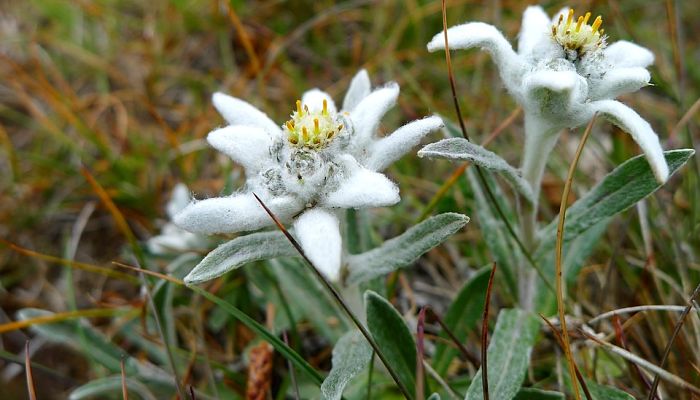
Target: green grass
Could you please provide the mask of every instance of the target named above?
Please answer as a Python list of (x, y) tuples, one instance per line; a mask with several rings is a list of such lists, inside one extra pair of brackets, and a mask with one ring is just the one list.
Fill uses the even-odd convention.
[[(232, 1), (232, 10), (225, 1), (125, 0), (93, 1), (34, 0), (3, 3), (0, 28), (0, 236), (8, 241), (45, 254), (116, 269), (112, 261), (135, 264), (133, 252), (113, 217), (80, 171), (84, 166), (104, 188), (140, 242), (157, 234), (165, 219), (164, 205), (174, 184), (184, 181), (200, 198), (234, 190), (243, 183), (242, 170), (205, 144), (206, 133), (225, 123), (211, 106), (210, 95), (218, 89), (253, 103), (277, 121), (285, 121), (301, 92), (314, 86), (327, 90), (339, 103), (351, 78), (359, 68), (367, 68), (374, 86), (396, 79), (402, 89), (397, 107), (384, 118), (381, 129), (387, 133), (407, 121), (435, 112), (455, 121), (444, 56), (426, 52), (425, 45), (442, 27), (439, 1)], [(237, 398), (245, 394), (247, 350), (263, 339), (216, 305), (189, 290), (148, 277), (163, 326), (159, 333), (138, 283), (78, 269), (68, 270), (38, 257), (21, 254), (0, 246), (0, 324), (17, 320), (17, 310), (32, 307), (58, 312), (98, 308), (116, 308), (143, 311), (125, 316), (89, 318), (91, 332), (99, 332), (114, 350), (171, 372), (163, 344), (167, 339), (182, 386), (197, 388), (199, 397)], [(568, 312), (585, 321), (608, 310), (644, 304), (684, 305), (700, 279), (700, 161), (697, 156), (646, 202), (645, 214), (635, 207), (614, 218), (568, 292), (573, 305)], [(691, 1), (629, 1), (569, 3), (602, 15), (610, 42), (626, 38), (651, 49), (657, 58), (651, 70), (654, 85), (621, 99), (651, 123), (667, 149), (697, 146), (699, 114), (694, 114), (678, 131), (673, 129), (700, 96), (698, 5)], [(321, 374), (329, 371), (332, 346), (345, 319), (330, 302), (318, 301), (318, 318), (300, 318), (309, 302), (300, 303), (305, 291), (289, 284), (313, 278), (302, 269), (286, 271), (296, 279), (281, 279), (278, 266), (256, 263), (221, 278), (206, 288), (273, 332), (290, 331), (290, 346)], [(485, 245), (472, 187), (461, 177), (437, 203), (434, 212), (461, 212), (473, 218), (466, 228), (401, 273), (392, 302), (411, 321), (424, 304), (443, 314), (469, 276), (495, 259)], [(25, 376), (15, 365), (22, 362), (25, 340), (31, 337), (34, 378), (39, 399), (63, 398), (80, 384), (120, 373), (99, 363), (83, 330), (72, 343), (54, 343), (32, 328), (0, 334), (3, 398), (26, 398)], [(413, 152), (387, 171), (401, 187), (402, 201), (397, 206), (369, 211), (364, 220), (373, 245), (398, 235), (414, 224), (458, 165), (443, 161), (420, 159)], [(452, 52), (460, 102), (469, 134), (480, 143), (517, 108), (505, 91), (489, 56), (475, 50)], [(595, 126), (576, 173), (571, 196), (580, 198), (611, 169), (640, 152), (628, 135), (600, 120)], [(578, 366), (589, 381), (622, 389), (642, 399), (649, 393), (630, 363), (574, 336)], [(621, 316), (628, 350), (658, 365), (679, 313), (650, 312)], [(516, 38), (524, 5), (519, 2), (447, 1), (448, 25), (471, 20), (493, 23), (509, 38)], [(540, 215), (542, 226), (556, 217), (569, 164), (583, 129), (562, 136), (546, 171)], [(664, 369), (700, 387), (700, 320), (693, 310), (676, 341)], [(566, 361), (546, 328), (534, 350), (525, 386), (561, 391), (555, 366)], [(523, 131), (521, 114), (487, 148), (518, 165)], [(284, 358), (277, 354), (271, 379), (274, 397), (293, 396), (293, 383)], [(456, 359), (443, 377), (460, 393), (466, 392), (465, 380), (473, 377), (473, 364)], [(501, 271), (494, 284), (491, 327), (499, 309), (516, 306)], [(372, 398), (399, 396), (386, 375), (374, 368)], [(298, 368), (294, 376), (304, 399), (319, 391)], [(166, 380), (149, 386), (159, 398), (174, 398), (176, 389)], [(147, 256), (144, 268), (163, 273), (172, 260)], [(667, 398), (691, 399), (690, 392), (661, 381)], [(479, 328), (474, 326), (463, 340), (469, 350), (479, 354)], [(612, 323), (592, 326), (618, 345)], [(548, 1), (542, 4), (551, 15), (566, 3)], [(437, 323), (429, 320), (427, 333), (438, 333)], [(514, 196), (505, 184), (502, 191), (509, 200)], [(363, 374), (354, 385), (361, 387), (368, 377)]]

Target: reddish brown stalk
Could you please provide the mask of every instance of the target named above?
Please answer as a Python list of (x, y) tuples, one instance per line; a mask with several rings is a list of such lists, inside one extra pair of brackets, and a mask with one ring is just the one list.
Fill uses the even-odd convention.
[(128, 400), (128, 391), (126, 377), (124, 360), (123, 356), (120, 361), (121, 378), (121, 382), (122, 394), (123, 400)]
[[(569, 372), (572, 377), (575, 373), (576, 367), (571, 350), (567, 327), (566, 326), (566, 310), (564, 300), (564, 293), (563, 270), (562, 264), (563, 256), (563, 243), (565, 224), (566, 211), (568, 206), (568, 200), (573, 180), (573, 176), (583, 149), (592, 129), (596, 116), (594, 115), (587, 127), (576, 151), (574, 159), (571, 164), (567, 175), (567, 179), (563, 190), (559, 213), (555, 252), (555, 276), (557, 307), (561, 326), (564, 352), (566, 356)], [(572, 380), (572, 387), (576, 400), (581, 400), (580, 394), (576, 380)]]
[[(616, 336), (622, 348), (629, 351), (624, 333), (623, 327), (620, 321), (620, 317), (617, 315), (612, 316), (612, 321)], [(628, 361), (628, 365), (634, 370), (636, 375), (647, 390), (651, 390), (651, 383), (643, 373), (637, 364)], [(655, 400), (660, 400), (658, 396), (654, 396)]]
[[(554, 335), (559, 347), (563, 349), (563, 339), (560, 332), (556, 328), (544, 315), (540, 314), (539, 315), (544, 321), (548, 326)], [(576, 374), (576, 378), (581, 386), (585, 396), (586, 396), (587, 400), (594, 400), (589, 390), (585, 381), (577, 366), (575, 370)]]
[(471, 364), (478, 368), (480, 367), (480, 359), (469, 351), (461, 342), (451, 330), (444, 322), (442, 318), (429, 306), (425, 306), (426, 310), (430, 312), (437, 321), (445, 333), (449, 336), (450, 340), (454, 345)]
[(417, 336), (416, 343), (417, 347), (416, 368), (416, 399), (420, 400), (425, 398), (424, 391), (424, 369), (423, 365), (424, 353), (424, 342), (425, 336), (424, 327), (425, 323), (426, 307), (423, 307), (418, 314), (417, 323)]
[(493, 282), (497, 266), (496, 262), (494, 262), (492, 268), (489, 279), (486, 294), (484, 308), (482, 316), (481, 347), (481, 363), (483, 396), (484, 400), (489, 400), (489, 395), (487, 365), (488, 335), (488, 321), (490, 301)]
[(30, 400), (35, 400), (37, 399), (34, 382), (32, 371), (30, 358), (29, 351), (29, 343), (28, 339), (25, 343), (25, 360), (26, 380), (27, 384), (28, 396)]

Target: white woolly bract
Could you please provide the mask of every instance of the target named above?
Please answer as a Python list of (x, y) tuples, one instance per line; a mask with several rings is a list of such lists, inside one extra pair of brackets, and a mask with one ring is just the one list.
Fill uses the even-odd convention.
[(250, 104), (240, 99), (232, 97), (223, 93), (217, 92), (212, 97), (212, 102), (217, 110), (230, 125), (246, 125), (259, 127), (263, 129), (271, 135), (276, 134), (280, 132), (280, 127), (271, 120), (267, 115)]
[[(653, 62), (653, 54), (648, 50), (633, 43), (622, 41), (606, 46), (605, 37), (596, 33), (601, 20), (596, 19), (595, 30), (587, 25), (587, 41), (579, 43), (578, 30), (569, 32), (560, 22), (560, 14), (564, 22), (570, 17), (568, 8), (563, 9), (549, 22), (541, 7), (527, 7), (523, 15), (522, 27), (517, 54), (510, 44), (494, 26), (479, 22), (470, 22), (447, 29), (448, 45), (450, 49), (482, 48), (491, 54), (506, 88), (522, 106), (525, 112), (526, 128), (536, 126), (545, 128), (536, 130), (526, 129), (526, 136), (539, 135), (557, 135), (561, 129), (579, 127), (587, 123), (593, 115), (592, 110), (601, 106), (600, 101), (610, 100), (622, 94), (633, 92), (648, 84), (650, 75), (644, 68)], [(663, 183), (668, 169), (658, 138), (651, 128), (635, 113), (633, 118), (627, 110), (608, 103), (602, 103), (606, 115), (623, 129), (629, 132), (640, 145), (651, 165), (659, 182)], [(553, 147), (553, 141), (548, 139), (526, 138), (525, 156), (545, 160)], [(541, 177), (541, 171), (527, 171), (530, 166), (536, 169), (544, 169), (544, 163), (523, 159), (524, 175), (531, 178)], [(445, 48), (445, 32), (440, 32), (427, 44), (428, 50), (433, 51)], [(539, 182), (532, 182), (534, 190), (538, 190)], [(541, 147), (539, 143), (549, 143)], [(527, 146), (539, 146), (534, 149)]]
[(315, 208), (306, 211), (295, 220), (293, 226), (295, 235), (305, 254), (313, 264), (326, 278), (332, 281), (337, 281), (339, 277), (339, 273), (341, 265), (341, 258), (342, 244), (339, 227), (339, 222), (336, 216), (327, 210)]
[(248, 173), (252, 173), (257, 172), (262, 165), (262, 161), (269, 157), (269, 148), (272, 143), (272, 141), (268, 134), (262, 129), (258, 127), (239, 125), (233, 125), (218, 129), (209, 133), (207, 139), (210, 145), (228, 156), (235, 162), (245, 168)]

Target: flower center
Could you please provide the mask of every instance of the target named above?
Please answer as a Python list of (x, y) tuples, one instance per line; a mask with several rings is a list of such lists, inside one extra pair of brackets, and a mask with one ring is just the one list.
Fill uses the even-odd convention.
[(327, 101), (323, 100), (323, 109), (310, 111), (307, 105), (302, 106), (301, 100), (296, 100), (296, 110), (291, 114), (291, 119), (286, 122), (283, 128), (287, 136), (288, 141), (294, 146), (315, 149), (319, 149), (327, 146), (330, 142), (343, 128), (342, 124), (337, 123), (334, 113), (328, 112)]
[(570, 9), (565, 22), (564, 15), (561, 14), (557, 23), (552, 26), (552, 38), (566, 50), (574, 51), (577, 59), (589, 52), (606, 47), (605, 38), (603, 29), (599, 29), (602, 23), (602, 17), (598, 16), (591, 25), (587, 25), (592, 13), (588, 12), (583, 16), (579, 16), (575, 23), (574, 9)]

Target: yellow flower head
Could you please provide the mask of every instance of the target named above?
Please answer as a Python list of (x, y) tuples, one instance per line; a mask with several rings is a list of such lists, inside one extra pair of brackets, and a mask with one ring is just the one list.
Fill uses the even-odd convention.
[(284, 124), (283, 129), (287, 136), (288, 142), (294, 146), (315, 149), (321, 149), (328, 145), (337, 134), (343, 129), (343, 125), (338, 123), (336, 119), (335, 113), (329, 112), (326, 100), (323, 100), (323, 106), (322, 110), (309, 110), (308, 106), (302, 104), (300, 100), (296, 100), (296, 111), (292, 112), (291, 119)]
[(558, 43), (566, 50), (575, 51), (578, 59), (587, 53), (602, 48), (606, 46), (604, 30), (600, 28), (603, 18), (599, 16), (593, 21), (592, 25), (587, 25), (592, 13), (588, 12), (583, 16), (581, 16), (575, 21), (574, 9), (570, 9), (566, 20), (564, 20), (564, 14), (560, 15), (558, 22), (551, 27), (553, 39)]

